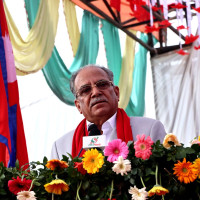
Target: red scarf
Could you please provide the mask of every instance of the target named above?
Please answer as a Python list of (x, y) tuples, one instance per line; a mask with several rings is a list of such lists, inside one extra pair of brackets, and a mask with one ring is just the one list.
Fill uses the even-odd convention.
[[(116, 123), (117, 137), (118, 138), (127, 143), (129, 141), (133, 141), (132, 130), (130, 124), (130, 119), (123, 109), (118, 108), (117, 113)], [(74, 134), (73, 138), (72, 147), (72, 157), (76, 157), (82, 148), (83, 142), (82, 140), (83, 136), (88, 136), (87, 126), (86, 123), (86, 119), (83, 119), (77, 127)], [(82, 156), (85, 151), (86, 150), (82, 150), (80, 157)]]

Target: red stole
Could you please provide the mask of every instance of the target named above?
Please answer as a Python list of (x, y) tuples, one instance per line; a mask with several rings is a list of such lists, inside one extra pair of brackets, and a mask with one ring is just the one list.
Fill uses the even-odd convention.
[[(133, 141), (132, 129), (131, 128), (130, 123), (130, 119), (123, 109), (118, 108), (117, 112), (116, 123), (117, 138), (118, 138), (127, 143), (129, 141)], [(76, 157), (82, 148), (83, 142), (82, 140), (83, 136), (88, 136), (87, 126), (86, 123), (86, 119), (83, 119), (77, 127), (74, 134), (72, 144), (72, 157)], [(86, 150), (82, 150), (82, 153), (80, 154), (80, 158), (82, 156), (85, 151)]]

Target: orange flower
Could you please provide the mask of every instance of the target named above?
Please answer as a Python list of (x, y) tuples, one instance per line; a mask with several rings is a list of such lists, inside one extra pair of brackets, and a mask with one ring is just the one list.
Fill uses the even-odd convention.
[(49, 161), (48, 161), (46, 165), (46, 167), (52, 170), (55, 170), (55, 168), (63, 169), (68, 167), (69, 166), (67, 162), (58, 160), (59, 159), (53, 159)]
[(63, 190), (63, 192), (70, 190), (69, 189), (69, 188), (68, 184), (63, 181), (64, 180), (57, 179), (52, 181), (51, 182), (44, 185), (45, 189), (48, 193), (55, 193), (53, 194), (61, 195)]
[(184, 182), (186, 184), (192, 182), (197, 178), (198, 172), (198, 171), (192, 163), (188, 161), (187, 163), (185, 158), (184, 157), (183, 162), (178, 161), (178, 163), (173, 165), (176, 167), (173, 168), (174, 172), (174, 174), (179, 178), (177, 179), (181, 182)]
[(198, 175), (197, 175), (200, 180), (200, 158), (198, 158), (194, 161), (194, 165), (195, 169), (199, 170), (198, 171)]
[(173, 145), (180, 146), (182, 145), (178, 142), (178, 139), (177, 138), (174, 134), (170, 133), (166, 135), (163, 142), (163, 146), (168, 149), (169, 148), (172, 146), (167, 142), (172, 142), (175, 144)]
[(169, 193), (169, 191), (161, 186), (160, 185), (156, 185), (148, 192), (148, 196), (150, 197), (156, 194), (157, 195), (161, 196), (162, 195), (166, 195), (164, 194)]

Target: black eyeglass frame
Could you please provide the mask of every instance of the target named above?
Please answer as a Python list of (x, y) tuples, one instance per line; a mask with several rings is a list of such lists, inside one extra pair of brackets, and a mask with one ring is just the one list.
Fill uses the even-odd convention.
[[(96, 87), (100, 90), (105, 90), (109, 88), (110, 86), (114, 86), (113, 82), (108, 80), (100, 80), (96, 82), (96, 84), (95, 82), (93, 86), (89, 84), (84, 85), (80, 87), (76, 93), (75, 94), (77, 95), (75, 95), (77, 99), (79, 96), (83, 97), (81, 96), (86, 96), (90, 94), (93, 88)], [(90, 90), (86, 93), (88, 94), (82, 95), (80, 93), (80, 91), (85, 88), (88, 87)], [(107, 83), (109, 83), (109, 85), (104, 88), (100, 88), (100, 86), (98, 86), (98, 83), (104, 83), (102, 82)]]

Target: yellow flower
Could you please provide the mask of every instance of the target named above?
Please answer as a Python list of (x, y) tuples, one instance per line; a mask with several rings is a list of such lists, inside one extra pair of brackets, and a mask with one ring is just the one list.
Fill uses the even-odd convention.
[(181, 182), (184, 182), (186, 184), (194, 181), (197, 177), (198, 171), (192, 163), (188, 161), (187, 163), (185, 158), (184, 157), (183, 162), (178, 161), (178, 163), (173, 165), (176, 167), (173, 168), (174, 172), (174, 174), (179, 178), (177, 179)]
[(175, 144), (173, 145), (180, 146), (182, 145), (178, 142), (178, 139), (177, 138), (174, 134), (170, 133), (166, 135), (163, 142), (163, 146), (168, 149), (169, 148), (172, 146), (167, 142), (172, 142)]
[(63, 169), (68, 167), (69, 166), (67, 162), (58, 160), (59, 159), (53, 159), (49, 161), (48, 161), (46, 165), (46, 167), (52, 170), (55, 170), (55, 168)]
[(194, 161), (194, 165), (195, 169), (199, 170), (198, 171), (198, 175), (197, 175), (200, 180), (200, 158), (198, 158)]
[(148, 193), (149, 198), (150, 197), (156, 194), (157, 195), (161, 195), (159, 196), (164, 195), (165, 195), (165, 194), (170, 192), (165, 188), (159, 185), (155, 185)]
[(92, 150), (88, 150), (84, 153), (82, 161), (83, 161), (83, 167), (88, 173), (92, 173), (93, 174), (100, 171), (98, 170), (103, 166), (104, 162), (104, 156), (100, 153), (99, 153), (97, 149), (90, 149)]
[(64, 180), (57, 179), (52, 181), (49, 183), (44, 185), (45, 189), (48, 193), (53, 193), (59, 195), (61, 195), (63, 190), (63, 192), (70, 190), (69, 189), (69, 188), (68, 184), (63, 181)]

